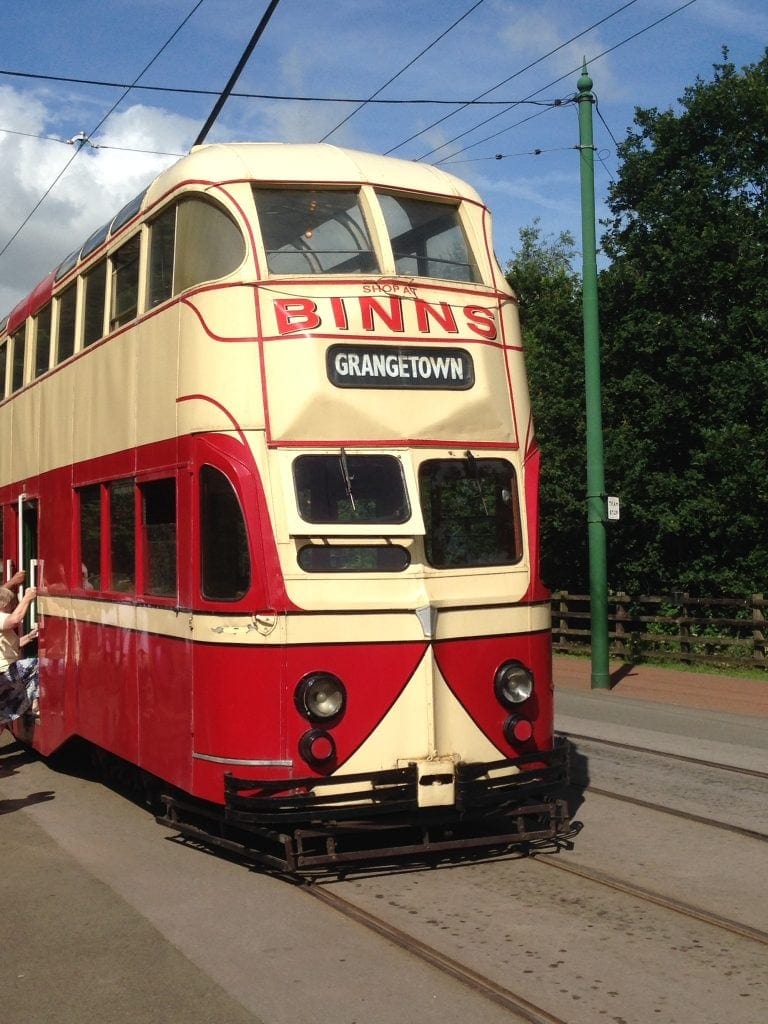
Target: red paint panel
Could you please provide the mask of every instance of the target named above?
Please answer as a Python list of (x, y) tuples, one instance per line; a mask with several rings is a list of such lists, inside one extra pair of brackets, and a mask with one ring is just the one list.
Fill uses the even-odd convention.
[[(553, 738), (553, 710), (550, 636), (549, 632), (445, 641), (439, 641), (434, 644), (436, 662), (453, 693), (478, 726), (506, 758), (533, 750), (551, 750)], [(503, 726), (511, 712), (500, 704), (494, 693), (494, 676), (501, 664), (512, 659), (520, 661), (532, 671), (534, 676), (534, 695), (519, 707), (517, 714), (533, 723), (532, 739), (512, 747), (504, 737)]]

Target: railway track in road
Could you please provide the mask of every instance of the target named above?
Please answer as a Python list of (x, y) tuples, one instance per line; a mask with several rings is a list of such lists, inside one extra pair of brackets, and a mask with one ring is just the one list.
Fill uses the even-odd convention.
[(657, 756), (702, 767), (715, 768), (756, 778), (768, 780), (768, 772), (702, 759), (667, 751), (663, 751), (608, 739), (569, 732), (557, 731), (556, 735), (561, 736), (569, 740), (578, 740), (633, 752)]
[(596, 883), (606, 888), (623, 893), (725, 931), (764, 945), (768, 945), (768, 933), (690, 904), (607, 874), (598, 870), (558, 859), (549, 859), (539, 856), (533, 856), (536, 864), (559, 870)]
[(388, 940), (396, 946), (426, 962), (443, 974), (462, 983), (484, 997), (511, 1012), (530, 1024), (567, 1024), (567, 1022), (515, 992), (497, 983), (430, 945), (422, 942), (401, 929), (338, 895), (319, 883), (310, 883), (304, 890), (314, 898)]
[[(703, 815), (599, 787), (590, 784), (587, 788), (590, 793), (679, 818), (688, 821), (705, 825), (762, 842), (768, 842), (768, 833), (725, 822)], [(572, 741), (577, 740), (637, 754), (648, 755), (688, 764), (698, 767), (725, 771), (742, 775), (751, 778), (768, 780), (768, 772), (693, 757), (596, 737), (571, 733), (558, 733)]]

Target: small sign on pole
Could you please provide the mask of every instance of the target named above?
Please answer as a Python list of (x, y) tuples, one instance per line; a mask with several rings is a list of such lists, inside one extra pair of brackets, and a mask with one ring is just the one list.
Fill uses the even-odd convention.
[(616, 521), (620, 519), (620, 501), (618, 496), (607, 496), (607, 517), (609, 521)]

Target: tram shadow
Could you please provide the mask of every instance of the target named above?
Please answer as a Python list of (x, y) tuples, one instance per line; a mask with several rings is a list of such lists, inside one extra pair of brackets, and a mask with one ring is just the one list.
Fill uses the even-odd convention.
[(568, 805), (569, 814), (572, 819), (586, 799), (586, 792), (590, 786), (589, 763), (588, 756), (580, 751), (577, 743), (565, 735), (565, 739), (568, 747), (568, 762), (569, 768), (568, 781), (562, 788), (561, 795)]

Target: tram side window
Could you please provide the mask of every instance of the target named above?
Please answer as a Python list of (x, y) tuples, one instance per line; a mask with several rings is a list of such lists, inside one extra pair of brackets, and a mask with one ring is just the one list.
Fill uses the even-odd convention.
[(378, 267), (356, 190), (326, 190), (270, 189), (254, 187), (253, 191), (269, 272), (278, 274), (378, 273)]
[(463, 568), (514, 564), (522, 558), (522, 538), (516, 480), (513, 467), (504, 459), (472, 459), (429, 460), (421, 465), (419, 473), (419, 489), (426, 530), (425, 545), (427, 562), (437, 568)]
[(245, 241), (239, 228), (223, 210), (211, 202), (191, 198), (182, 200), (159, 216), (151, 225), (149, 268), (149, 305), (152, 307), (197, 284), (217, 280), (234, 272), (245, 258)]
[(236, 494), (230, 482), (223, 473), (211, 466), (205, 465), (200, 470), (200, 505), (201, 589), (203, 597), (208, 600), (235, 601), (244, 597), (250, 587), (251, 567), (246, 526), (242, 510)]
[(35, 377), (39, 377), (49, 369), (51, 340), (52, 308), (50, 303), (40, 311), (36, 318)]
[(26, 347), (26, 337), (25, 328), (23, 328), (12, 337), (12, 369), (11, 390), (14, 392), (22, 388), (24, 384), (24, 370)]
[(57, 362), (61, 362), (71, 356), (74, 352), (75, 342), (76, 284), (72, 283), (59, 297), (59, 312), (58, 335)]
[(144, 589), (146, 593), (167, 597), (175, 597), (177, 592), (176, 493), (174, 479), (164, 479), (141, 484), (143, 521), (143, 544), (145, 560)]
[(136, 235), (110, 256), (112, 265), (109, 331), (117, 329), (136, 317), (138, 308), (139, 261), (140, 249), (140, 236)]
[(79, 489), (80, 531), (80, 553), (82, 582), (84, 589), (101, 590), (101, 485), (92, 485)]
[(348, 455), (343, 450), (337, 455), (300, 455), (292, 464), (299, 514), (308, 523), (360, 523), (371, 524), (402, 523), (411, 517), (401, 463), (392, 455)]
[(110, 580), (109, 589), (115, 592), (132, 593), (135, 589), (135, 486), (133, 480), (113, 481), (109, 487), (110, 559)]
[(0, 347), (0, 401), (5, 397), (7, 378), (7, 369), (6, 365), (7, 361), (7, 354), (8, 350), (7, 339), (4, 339)]
[(100, 339), (104, 333), (104, 308), (106, 289), (106, 260), (103, 260), (84, 276), (84, 318), (83, 345), (87, 346)]
[(400, 274), (474, 282), (480, 282), (480, 275), (459, 218), (458, 209), (451, 205), (380, 193), (378, 195), (393, 250), (396, 272)]

